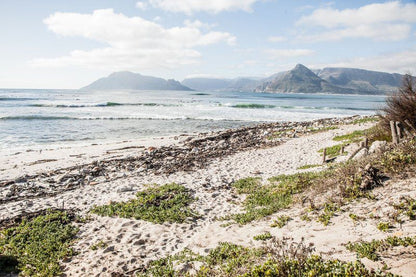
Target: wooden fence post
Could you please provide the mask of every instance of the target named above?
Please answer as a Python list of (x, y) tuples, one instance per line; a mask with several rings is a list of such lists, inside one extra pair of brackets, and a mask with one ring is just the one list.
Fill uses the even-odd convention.
[(323, 163), (327, 162), (326, 161), (326, 156), (327, 148), (324, 148), (323, 153)]
[(396, 122), (395, 125), (396, 125), (396, 129), (398, 137), (398, 141), (399, 140), (403, 137), (402, 134), (401, 130), (401, 126), (400, 122)]
[(394, 144), (398, 144), (398, 140), (396, 130), (396, 126), (394, 122), (395, 121), (390, 121), (391, 132), (392, 136), (392, 140)]
[(340, 153), (340, 155), (343, 155), (345, 150), (345, 147), (343, 146), (341, 146)]

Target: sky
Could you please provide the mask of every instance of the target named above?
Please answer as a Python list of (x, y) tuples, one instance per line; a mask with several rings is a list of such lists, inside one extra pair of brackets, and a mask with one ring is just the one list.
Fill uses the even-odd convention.
[(0, 0), (0, 88), (36, 88), (77, 89), (116, 71), (128, 71), (165, 78), (172, 78), (180, 81), (188, 77), (218, 77), (231, 78), (243, 76), (264, 77), (293, 68), (298, 62), (312, 69), (328, 67), (352, 67), (396, 73), (416, 73), (416, 1), (373, 1), (253, 0), (37, 0)]

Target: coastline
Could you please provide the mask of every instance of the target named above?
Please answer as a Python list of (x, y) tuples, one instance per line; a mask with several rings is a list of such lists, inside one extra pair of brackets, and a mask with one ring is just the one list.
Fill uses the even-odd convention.
[[(8, 164), (1, 169), (0, 188), (2, 211), (0, 221), (49, 208), (60, 208), (75, 210), (82, 215), (86, 215), (92, 219), (81, 226), (74, 248), (80, 254), (63, 263), (65, 276), (86, 276), (97, 275), (110, 276), (114, 273), (128, 272), (155, 259), (177, 253), (187, 247), (197, 253), (205, 254), (220, 242), (230, 242), (252, 247), (262, 244), (253, 240), (253, 236), (267, 231), (279, 238), (289, 236), (298, 241), (303, 237), (308, 242), (314, 243), (316, 249), (325, 256), (349, 261), (355, 259), (355, 254), (341, 248), (342, 244), (363, 239), (381, 238), (386, 236), (376, 229), (372, 220), (357, 225), (345, 214), (337, 215), (330, 226), (324, 227), (318, 222), (304, 222), (297, 217), (303, 207), (296, 206), (247, 225), (233, 224), (224, 228), (218, 218), (241, 211), (241, 197), (233, 193), (231, 184), (239, 179), (254, 176), (264, 180), (273, 176), (298, 172), (301, 166), (322, 163), (322, 158), (317, 150), (337, 144), (331, 139), (335, 136), (369, 128), (373, 123), (351, 124), (357, 117), (339, 119), (327, 119), (304, 122), (292, 122), (261, 124), (256, 126), (190, 136), (174, 137), (72, 148), (65, 148), (24, 153), (8, 157)], [(114, 201), (125, 201), (131, 198), (147, 184), (165, 184), (174, 182), (181, 184), (190, 190), (198, 200), (192, 206), (202, 217), (191, 222), (155, 224), (141, 220), (106, 217), (88, 214), (89, 209), (95, 205), (102, 205)], [(376, 194), (383, 195), (386, 190), (394, 190), (395, 194), (376, 203), (361, 202), (350, 205), (351, 211), (358, 214), (374, 210), (383, 215), (383, 205), (402, 195), (416, 196), (415, 182), (408, 182), (407, 187), (399, 183), (377, 189)], [(410, 276), (416, 267), (415, 261), (404, 259), (392, 264), (394, 273)], [(281, 214), (290, 215), (295, 219), (282, 229), (270, 228), (270, 219)], [(402, 229), (403, 235), (416, 233), (416, 226), (407, 223)], [(91, 246), (105, 240), (107, 247), (92, 251)], [(14, 195), (10, 193), (12, 185), (21, 188)], [(380, 265), (367, 260), (366, 265), (376, 268)], [(325, 129), (336, 124), (338, 129)]]

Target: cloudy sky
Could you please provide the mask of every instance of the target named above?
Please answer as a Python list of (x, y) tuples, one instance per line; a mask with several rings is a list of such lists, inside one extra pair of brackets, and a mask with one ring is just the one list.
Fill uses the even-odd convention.
[(324, 1), (302, 0), (291, 1), (275, 0), (70, 0), (0, 0), (0, 88), (78, 88), (112, 72), (127, 70), (144, 74), (180, 80), (192, 76), (232, 77), (243, 76), (267, 76), (280, 71), (287, 70), (300, 63), (312, 68), (321, 68), (327, 66), (356, 67), (374, 70), (403, 73), (416, 73), (416, 1)]

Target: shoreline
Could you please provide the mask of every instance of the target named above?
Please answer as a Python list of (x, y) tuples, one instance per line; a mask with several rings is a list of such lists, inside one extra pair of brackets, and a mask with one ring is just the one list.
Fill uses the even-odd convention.
[(328, 118), (305, 121), (291, 121), (259, 123), (254, 125), (216, 131), (188, 134), (181, 134), (158, 137), (149, 137), (123, 141), (99, 141), (91, 143), (77, 143), (67, 146), (59, 144), (50, 146), (44, 145), (29, 146), (11, 150), (9, 149), (0, 151), (0, 182), (26, 175), (31, 175), (45, 171), (85, 164), (98, 160), (106, 160), (126, 157), (132, 155), (131, 150), (135, 148), (139, 150), (145, 150), (150, 147), (157, 148), (164, 146), (178, 145), (190, 138), (201, 138), (219, 135), (230, 132), (238, 132), (238, 130), (251, 130), (260, 129), (271, 133), (273, 129), (286, 128), (296, 128), (299, 126), (317, 126), (320, 124), (335, 124), (344, 123), (359, 118), (373, 117), (371, 116), (356, 116), (337, 118)]
[[(78, 214), (88, 216), (90, 220), (79, 226), (80, 230), (74, 248), (79, 254), (62, 263), (65, 276), (82, 276), (123, 274), (156, 259), (178, 253), (186, 248), (205, 255), (220, 242), (230, 242), (249, 247), (261, 246), (261, 242), (253, 241), (253, 236), (267, 231), (279, 238), (289, 236), (298, 241), (303, 237), (307, 243), (314, 243), (316, 249), (325, 256), (350, 261), (355, 260), (355, 254), (346, 250), (342, 245), (350, 241), (386, 237), (375, 226), (374, 220), (364, 221), (357, 225), (344, 213), (334, 218), (332, 224), (326, 227), (315, 221), (306, 223), (298, 218), (304, 207), (295, 206), (246, 225), (232, 224), (226, 227), (218, 218), (243, 211), (240, 203), (245, 199), (233, 192), (232, 183), (240, 179), (253, 176), (266, 180), (272, 176), (300, 172), (299, 167), (310, 164), (322, 164), (322, 158), (317, 150), (337, 144), (331, 139), (335, 136), (369, 128), (375, 123), (349, 124), (361, 116), (339, 119), (329, 119), (298, 123), (273, 123), (181, 138), (177, 140), (173, 139), (170, 145), (150, 146), (146, 148), (127, 148), (121, 151), (124, 157), (112, 157), (113, 153), (108, 153), (109, 160), (100, 155), (96, 161), (82, 163), (36, 173), (37, 168), (46, 168), (46, 163), (32, 165), (33, 174), (0, 181), (0, 190), (2, 197), (2, 221), (49, 208), (76, 210)], [(154, 224), (146, 221), (114, 217), (104, 217), (88, 213), (92, 206), (131, 199), (148, 184), (167, 184), (173, 182), (183, 185), (198, 199), (191, 206), (202, 217), (191, 222)], [(403, 195), (416, 196), (415, 181), (406, 186), (398, 183), (391, 186), (378, 188), (375, 193), (380, 196), (386, 194), (386, 190), (392, 190), (396, 193), (376, 203), (363, 201), (350, 206), (352, 212), (360, 215), (375, 210), (382, 216), (385, 212), (383, 205)], [(395, 273), (410, 276), (416, 267), (416, 262), (405, 259), (393, 263)], [(283, 228), (270, 228), (270, 222), (278, 215), (289, 215), (295, 219)], [(403, 227), (403, 235), (416, 234), (416, 227), (407, 222)], [(93, 250), (92, 246), (102, 241), (107, 245), (101, 249)], [(12, 187), (17, 188), (14, 195), (5, 196)], [(373, 269), (381, 266), (377, 263), (365, 262)], [(326, 128), (337, 123), (338, 129)]]

